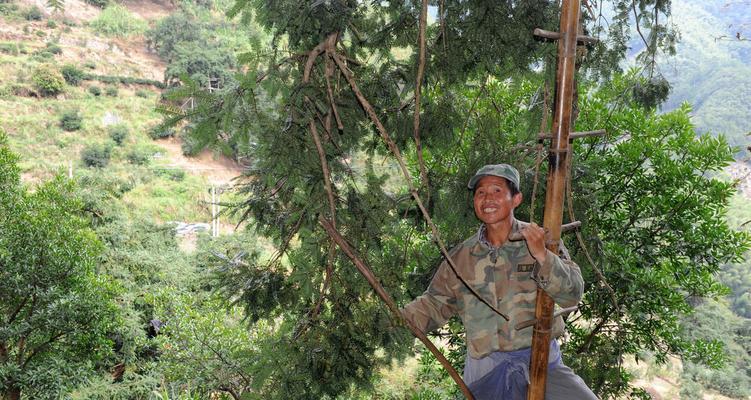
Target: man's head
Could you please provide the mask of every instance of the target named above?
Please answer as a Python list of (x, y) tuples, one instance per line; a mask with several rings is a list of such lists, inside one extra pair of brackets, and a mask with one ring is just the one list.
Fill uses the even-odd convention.
[(487, 165), (480, 169), (470, 181), (468, 185), (469, 189), (473, 191), (473, 200), (474, 210), (478, 218), (485, 224), (493, 224), (513, 221), (513, 210), (522, 202), (522, 196), (519, 190), (519, 175), (516, 169), (506, 164), (497, 165)]
[(488, 164), (479, 169), (476, 173), (470, 180), (468, 184), (468, 189), (474, 191), (480, 179), (486, 176), (494, 176), (504, 178), (507, 182), (509, 190), (512, 196), (520, 192), (520, 176), (518, 170), (509, 164)]

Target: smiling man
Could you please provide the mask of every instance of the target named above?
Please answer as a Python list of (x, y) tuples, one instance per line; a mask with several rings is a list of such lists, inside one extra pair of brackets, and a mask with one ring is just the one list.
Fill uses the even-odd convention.
[[(476, 216), (482, 223), (477, 233), (450, 251), (450, 255), (457, 268), (455, 272), (446, 261), (442, 262), (425, 293), (403, 308), (403, 315), (425, 333), (442, 326), (451, 316), (460, 315), (465, 327), (467, 347), (464, 380), (478, 400), (502, 399), (507, 400), (525, 399), (529, 378), (528, 368), (531, 351), (532, 326), (516, 329), (517, 324), (535, 319), (536, 288), (541, 286), (560, 307), (572, 307), (580, 301), (583, 290), (583, 281), (579, 267), (570, 260), (562, 243), (560, 255), (546, 250), (544, 230), (535, 224), (515, 220), (514, 210), (522, 201), (519, 172), (507, 163), (483, 166), (469, 181), (468, 189), (473, 191), (473, 203)], [(564, 323), (559, 315), (553, 321), (546, 393), (546, 400), (588, 400), (597, 398), (581, 379), (562, 363), (556, 338), (563, 334)], [(510, 241), (509, 237), (518, 232), (524, 240)], [(486, 303), (492, 304), (508, 318), (508, 322)], [(472, 287), (476, 294), (468, 289), (467, 285)]]

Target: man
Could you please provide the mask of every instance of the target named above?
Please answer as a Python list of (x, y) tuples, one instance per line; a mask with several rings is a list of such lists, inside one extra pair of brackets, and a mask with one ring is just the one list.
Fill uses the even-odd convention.
[[(507, 400), (525, 399), (529, 378), (528, 368), (531, 351), (532, 326), (517, 330), (516, 324), (535, 319), (536, 288), (541, 286), (560, 307), (572, 307), (580, 301), (583, 290), (583, 281), (579, 267), (569, 259), (561, 243), (561, 257), (545, 249), (545, 231), (535, 224), (518, 221), (514, 217), (514, 210), (522, 201), (518, 171), (508, 164), (484, 165), (469, 181), (468, 188), (473, 191), (474, 212), (482, 224), (476, 234), (451, 251), (450, 255), (457, 268), (455, 273), (445, 260), (439, 267), (426, 292), (402, 309), (404, 316), (425, 333), (442, 326), (452, 315), (460, 315), (465, 326), (468, 351), (464, 371), (464, 380), (478, 400), (502, 399)], [(562, 363), (557, 342), (554, 338), (551, 342), (546, 391), (546, 400), (589, 400), (597, 398), (580, 378)], [(556, 338), (564, 332), (563, 319), (559, 316), (553, 320), (552, 337)], [(493, 303), (497, 310), (509, 318), (508, 322), (485, 303)], [(509, 237), (514, 233), (520, 233), (524, 240), (510, 241)], [(471, 292), (465, 285), (471, 286), (477, 294)]]

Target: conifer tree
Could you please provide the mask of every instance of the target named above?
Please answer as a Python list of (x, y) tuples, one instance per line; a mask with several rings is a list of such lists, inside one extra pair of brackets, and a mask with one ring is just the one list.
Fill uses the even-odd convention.
[[(532, 38), (533, 28), (556, 29), (556, 2), (541, 0), (508, 1), (468, 0), (361, 2), (350, 0), (314, 1), (301, 8), (298, 1), (239, 0), (229, 14), (258, 22), (274, 36), (269, 46), (243, 58), (247, 68), (235, 86), (210, 95), (188, 80), (167, 98), (195, 97), (198, 106), (187, 114), (164, 107), (168, 124), (189, 119), (198, 142), (228, 149), (248, 165), (247, 178), (237, 187), (245, 200), (233, 206), (259, 233), (272, 239), (277, 249), (271, 256), (242, 259), (221, 267), (215, 286), (233, 301), (244, 305), (250, 322), (262, 319), (276, 323), (275, 334), (262, 340), (252, 389), (262, 398), (333, 398), (355, 387), (368, 389), (378, 368), (412, 352), (412, 339), (321, 227), (321, 219), (332, 222), (400, 305), (424, 290), (442, 255), (435, 241), (449, 248), (477, 230), (465, 184), (483, 163), (511, 162), (524, 172), (525, 196), (532, 199), (538, 212), (520, 210), (520, 219), (538, 216), (544, 176), (537, 178), (536, 142), (543, 117), (553, 100), (547, 84), (556, 47)], [(584, 222), (583, 241), (593, 245), (591, 258), (573, 240), (570, 244), (589, 281), (586, 300), (574, 318), (596, 324), (573, 323), (570, 351), (578, 369), (601, 396), (629, 393), (628, 377), (624, 377), (620, 357), (647, 348), (666, 354), (691, 354), (698, 358), (718, 349), (681, 340), (673, 313), (690, 312), (681, 296), (718, 294), (720, 290), (710, 275), (725, 260), (735, 258), (748, 242), (714, 219), (722, 215), (731, 187), (703, 175), (727, 163), (731, 155), (725, 143), (704, 138), (693, 147), (687, 111), (663, 118), (645, 105), (635, 82), (652, 94), (665, 86), (648, 75), (616, 81), (612, 90), (586, 92), (593, 99), (580, 107), (579, 129), (611, 128), (605, 142), (589, 142), (576, 149), (585, 153), (572, 175), (572, 209)], [(613, 1), (618, 16), (607, 37), (592, 49), (580, 49), (582, 72), (595, 78), (613, 77), (628, 40), (627, 2)], [(670, 1), (635, 1), (636, 15), (669, 13)], [(651, 195), (674, 184), (663, 208), (648, 200), (630, 209), (627, 198)], [(649, 17), (655, 37), (647, 52), (671, 47), (657, 17)], [(703, 226), (712, 241), (691, 236), (691, 251), (679, 241), (694, 226)], [(598, 13), (585, 2), (589, 31), (598, 32)], [(630, 136), (643, 135), (651, 147), (624, 147)], [(658, 283), (659, 290), (654, 302), (634, 295)], [(423, 10), (429, 4), (437, 9), (437, 20), (427, 25)], [(708, 188), (703, 201), (693, 199), (703, 184)], [(682, 167), (669, 163), (675, 156), (686, 162)], [(697, 218), (704, 222), (673, 222), (677, 219)], [(660, 147), (660, 139), (677, 145)]]

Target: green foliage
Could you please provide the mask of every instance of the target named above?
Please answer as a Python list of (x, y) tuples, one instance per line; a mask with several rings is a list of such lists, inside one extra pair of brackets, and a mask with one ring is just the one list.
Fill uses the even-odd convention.
[(118, 95), (118, 88), (115, 86), (107, 86), (105, 89), (105, 94), (108, 96), (113, 97), (117, 97)]
[(183, 181), (186, 175), (185, 171), (181, 169), (177, 168), (163, 168), (155, 170), (155, 173), (159, 176), (163, 176), (170, 180), (178, 182)]
[(109, 136), (118, 146), (122, 145), (128, 136), (129, 134), (129, 129), (127, 125), (123, 124), (117, 124), (119, 125), (114, 125), (108, 128)]
[(85, 0), (86, 3), (96, 6), (103, 9), (107, 7), (110, 3), (110, 1), (108, 0)]
[(96, 68), (96, 64), (94, 61), (88, 60), (89, 61), (85, 61), (83, 65), (87, 68), (92, 70)]
[(85, 76), (84, 72), (76, 66), (72, 64), (66, 64), (62, 66), (61, 72), (66, 82), (70, 85), (74, 86), (78, 86)]
[[(57, 27), (57, 23), (54, 20), (50, 19), (46, 22), (47, 29), (48, 28), (53, 29)], [(50, 0), (57, 3), (60, 3), (60, 0)]]
[(54, 42), (47, 42), (45, 46), (44, 50), (55, 55), (59, 55), (62, 54), (62, 49), (58, 43)]
[(65, 81), (63, 76), (59, 70), (52, 64), (44, 64), (39, 66), (32, 72), (31, 79), (38, 92), (43, 96), (55, 96), (64, 90)]
[(29, 21), (38, 21), (42, 19), (43, 15), (41, 9), (35, 5), (26, 10), (24, 13), (24, 18)]
[(106, 167), (109, 163), (111, 155), (111, 148), (105, 144), (90, 144), (82, 150), (81, 155), (82, 161), (87, 167), (100, 168)]
[(142, 78), (131, 77), (123, 76), (99, 75), (90, 74), (86, 74), (84, 79), (89, 80), (95, 80), (104, 83), (108, 83), (112, 84), (116, 83), (129, 84), (141, 84), (150, 85), (154, 86), (158, 88), (164, 88), (165, 86), (163, 82)]
[(160, 125), (158, 125), (148, 130), (148, 134), (150, 138), (155, 140), (169, 137), (173, 137), (175, 134), (175, 130), (172, 128), (165, 128)]
[(186, 76), (195, 81), (203, 87), (221, 88), (233, 81), (233, 71), (236, 67), (236, 61), (232, 49), (213, 36), (212, 31), (221, 28), (219, 24), (201, 22), (194, 16), (185, 12), (177, 12), (159, 21), (155, 27), (146, 32), (146, 36), (149, 47), (155, 49), (160, 56), (169, 63), (165, 72), (165, 81), (172, 84), (176, 84)]
[(103, 248), (81, 215), (83, 204), (75, 197), (73, 184), (58, 177), (29, 191), (21, 185), (13, 156), (8, 150), (4, 137), (0, 146), (0, 186), (3, 190), (0, 196), (0, 233), (0, 316), (4, 330), (0, 340), (4, 355), (0, 363), (0, 394), (7, 398), (59, 398), (72, 386), (94, 375), (96, 366), (111, 355), (112, 344), (107, 335), (118, 324), (119, 313), (114, 299), (118, 288), (105, 276), (96, 273), (97, 260)]
[(59, 124), (62, 129), (66, 131), (76, 131), (81, 129), (83, 119), (78, 110), (74, 109), (63, 111), (60, 117)]
[(153, 157), (154, 151), (146, 146), (138, 146), (130, 149), (127, 154), (126, 157), (129, 163), (136, 165), (148, 165)]
[(124, 6), (117, 4), (110, 4), (104, 9), (97, 18), (90, 22), (91, 27), (98, 33), (106, 36), (119, 37), (127, 37), (145, 32), (147, 27), (147, 23), (139, 17), (132, 15)]
[(136, 90), (135, 95), (138, 97), (144, 98), (148, 98), (149, 96), (149, 91), (141, 89), (137, 89), (139, 90)]
[(100, 87), (96, 86), (91, 86), (88, 88), (88, 92), (93, 95), (96, 96), (100, 96), (102, 92)]
[(16, 56), (20, 54), (26, 54), (28, 51), (24, 43), (20, 42), (0, 42), (0, 53), (8, 54)]

